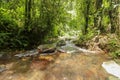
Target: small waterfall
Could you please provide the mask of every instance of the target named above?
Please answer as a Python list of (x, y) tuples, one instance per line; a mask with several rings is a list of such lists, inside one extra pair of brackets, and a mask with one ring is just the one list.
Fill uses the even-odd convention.
[(79, 53), (92, 54), (97, 54), (97, 52), (96, 51), (92, 51), (78, 47), (72, 42), (76, 39), (77, 39), (77, 36), (66, 36), (68, 37), (64, 36), (60, 39), (64, 39), (64, 40), (66, 44), (65, 45), (60, 47), (64, 52), (69, 53)]

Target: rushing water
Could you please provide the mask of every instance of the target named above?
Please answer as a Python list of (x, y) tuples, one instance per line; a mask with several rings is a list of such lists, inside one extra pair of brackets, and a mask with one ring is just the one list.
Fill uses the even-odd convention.
[[(36, 55), (36, 53), (39, 56), (32, 56), (34, 57), (29, 56), (25, 56), (18, 59), (14, 59), (13, 61), (4, 63), (0, 63), (0, 68), (1, 70), (4, 69), (1, 73), (0, 76), (0, 80), (119, 80), (118, 78), (113, 76), (106, 71), (103, 67), (106, 67), (104, 66), (104, 62), (106, 62), (112, 60), (112, 58), (106, 54), (99, 54), (95, 51), (91, 51), (84, 49), (80, 48), (76, 46), (72, 43), (73, 39), (77, 39), (72, 37), (72, 39), (68, 39), (62, 38), (66, 40), (65, 41), (66, 45), (59, 47), (65, 52), (56, 52), (56, 54), (48, 55), (39, 55), (36, 52), (36, 50), (30, 51), (28, 51), (24, 54), (21, 54), (23, 55)], [(19, 53), (17, 56), (22, 56)], [(90, 55), (93, 54), (94, 52), (94, 55)], [(72, 54), (67, 54), (70, 53)], [(3, 62), (5, 61), (0, 61)], [(109, 67), (108, 64), (107, 66)]]
[[(110, 80), (111, 76), (111, 75), (106, 72), (102, 67), (102, 63), (109, 60), (110, 59), (109, 56), (101, 54), (95, 55), (85, 55), (81, 53), (79, 54), (74, 54), (58, 53), (58, 54), (42, 56), (40, 56), (38, 57), (40, 58), (31, 60), (27, 58), (22, 58), (24, 59), (17, 60), (13, 62), (7, 63), (5, 65), (7, 69), (6, 71), (2, 72), (0, 76), (0, 80)], [(111, 80), (113, 79), (113, 78), (117, 80), (118, 79), (113, 77), (113, 75)]]

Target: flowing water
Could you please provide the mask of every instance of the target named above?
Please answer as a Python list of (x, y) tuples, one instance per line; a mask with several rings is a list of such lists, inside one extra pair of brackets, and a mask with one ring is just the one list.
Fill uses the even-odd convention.
[[(109, 61), (111, 58), (108, 56), (104, 54), (90, 55), (86, 55), (82, 53), (78, 54), (72, 54), (62, 53), (58, 53), (53, 55), (39, 56), (39, 58), (37, 59), (33, 59), (31, 60), (26, 58), (24, 59), (16, 60), (16, 61), (4, 64), (0, 64), (3, 65), (5, 65), (6, 69), (6, 71), (1, 72), (0, 76), (0, 80), (109, 80), (112, 75), (108, 74), (101, 66), (104, 61)], [(115, 79), (117, 80), (117, 78)]]
[[(66, 45), (59, 47), (65, 52), (58, 52), (55, 54), (49, 55), (43, 55), (33, 56), (35, 57), (28, 56), (20, 57), (19, 59), (15, 59), (11, 61), (6, 60), (6, 62), (4, 58), (4, 61), (0, 61), (0, 70), (4, 69), (4, 70), (0, 72), (0, 80), (119, 80), (119, 79), (113, 76), (106, 71), (105, 70), (102, 66), (103, 62), (109, 61), (113, 59), (112, 58), (106, 54), (98, 54), (98, 53), (94, 51), (90, 51), (85, 49), (80, 48), (74, 45), (71, 40), (67, 40), (69, 41), (66, 41)], [(35, 50), (34, 51), (30, 51), (31, 56), (33, 54), (37, 54)], [(29, 52), (26, 54), (29, 55)]]

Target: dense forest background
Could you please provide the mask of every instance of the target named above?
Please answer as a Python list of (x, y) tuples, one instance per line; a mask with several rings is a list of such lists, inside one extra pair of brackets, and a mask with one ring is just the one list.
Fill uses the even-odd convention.
[(104, 38), (104, 36), (108, 36), (111, 39), (107, 39), (107, 43), (103, 44), (101, 41), (100, 47), (104, 50), (105, 47), (107, 51), (108, 51), (114, 54), (115, 57), (120, 55), (120, 27), (120, 0), (0, 0), (0, 49), (29, 49), (34, 48), (40, 44), (50, 43), (55, 40), (59, 36), (63, 36), (67, 31), (70, 35), (75, 34), (71, 32), (71, 30), (78, 31), (79, 31), (79, 40), (77, 40), (77, 43), (82, 45), (86, 43), (94, 37), (98, 36), (99, 40), (101, 37)]

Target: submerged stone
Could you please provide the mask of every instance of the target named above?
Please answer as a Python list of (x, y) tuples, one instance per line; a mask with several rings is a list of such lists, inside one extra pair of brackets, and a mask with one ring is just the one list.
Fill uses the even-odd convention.
[(108, 80), (120, 80), (120, 79), (113, 76), (109, 76)]
[(35, 50), (26, 51), (25, 53), (16, 54), (15, 57), (20, 57), (18, 58), (25, 57), (38, 55), (38, 53), (37, 49), (33, 49)]
[(6, 70), (6, 67), (3, 65), (1, 65), (0, 68), (0, 73)]

